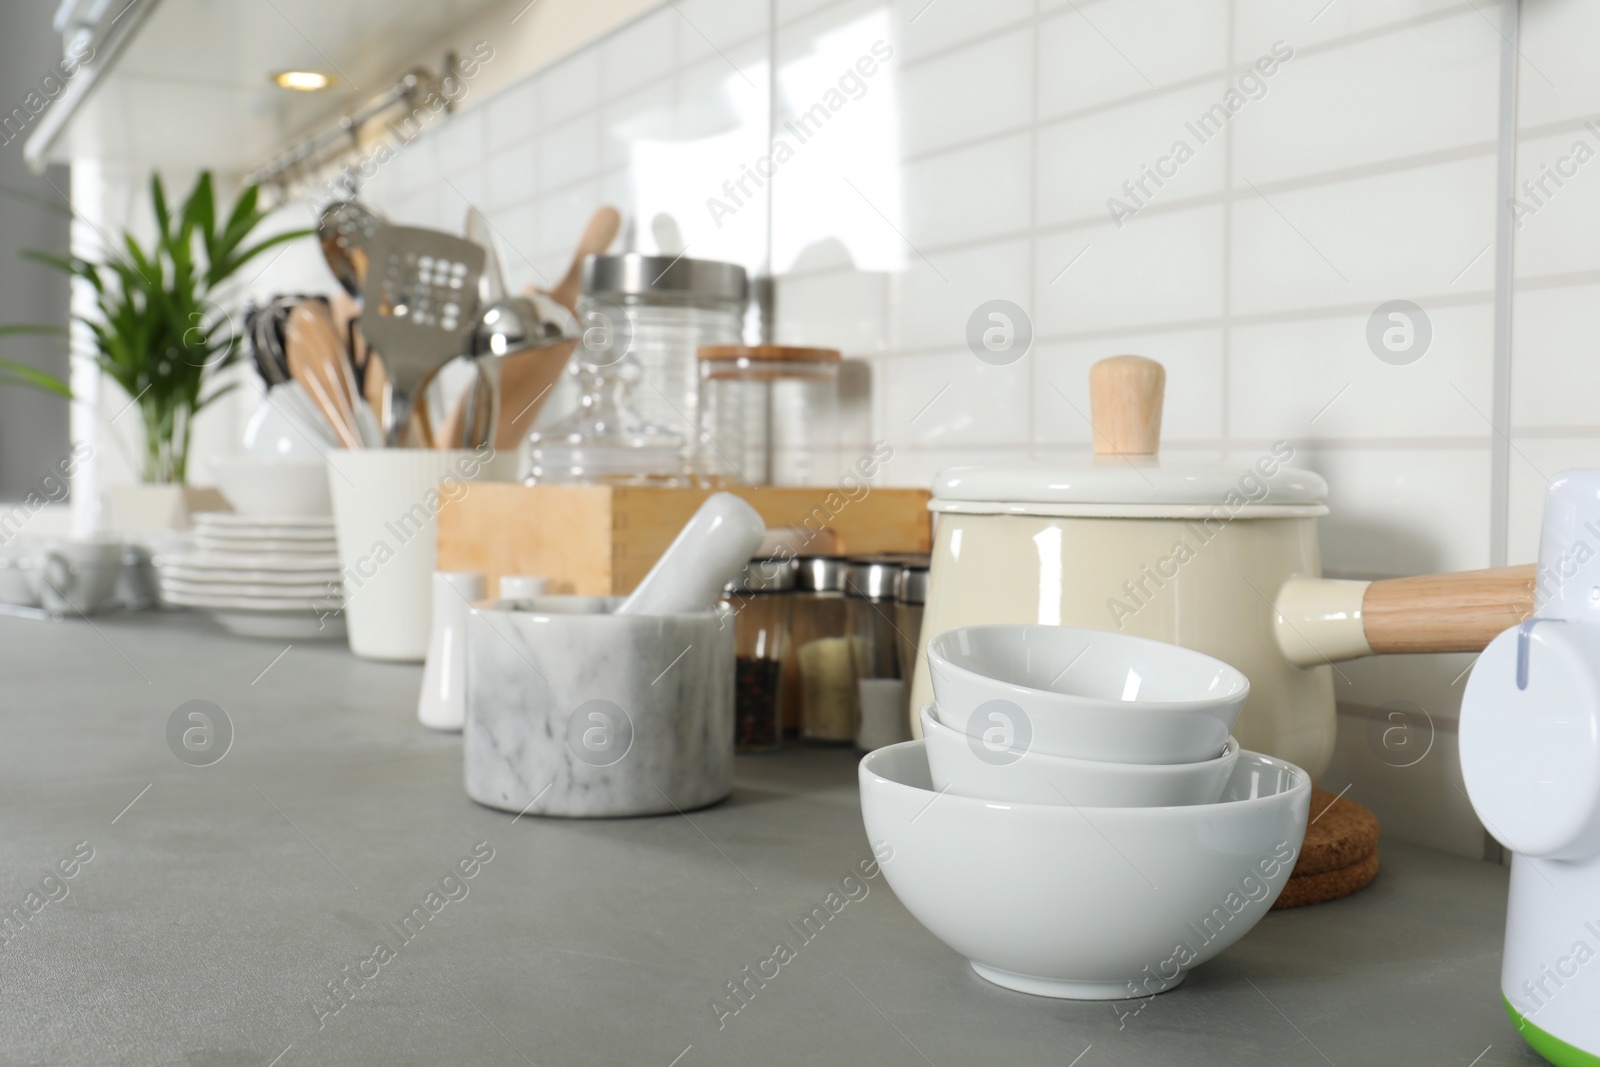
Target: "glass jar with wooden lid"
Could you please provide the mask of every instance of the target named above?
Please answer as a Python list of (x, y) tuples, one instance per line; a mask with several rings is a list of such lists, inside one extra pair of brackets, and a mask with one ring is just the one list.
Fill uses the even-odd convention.
[(839, 350), (775, 345), (720, 345), (700, 347), (700, 445), (697, 471), (708, 484), (769, 485), (808, 485), (834, 481), (838, 447), (838, 377), (841, 356)]

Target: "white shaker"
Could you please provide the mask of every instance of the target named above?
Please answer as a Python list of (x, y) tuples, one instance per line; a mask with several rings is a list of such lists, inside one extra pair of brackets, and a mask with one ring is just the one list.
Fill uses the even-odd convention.
[(505, 575), (500, 578), (498, 591), (502, 606), (527, 610), (531, 605), (531, 601), (546, 594), (549, 582), (548, 577), (529, 575)]
[(434, 572), (432, 579), (432, 627), (418, 707), (418, 720), (426, 727), (445, 731), (460, 731), (463, 727), (465, 716), (465, 626), (470, 605), (485, 596), (485, 577), (480, 572)]
[(758, 550), (766, 533), (765, 523), (754, 507), (729, 492), (714, 493), (703, 503), (631, 595), (614, 612), (618, 615), (669, 615), (711, 610), (728, 583), (738, 576)]

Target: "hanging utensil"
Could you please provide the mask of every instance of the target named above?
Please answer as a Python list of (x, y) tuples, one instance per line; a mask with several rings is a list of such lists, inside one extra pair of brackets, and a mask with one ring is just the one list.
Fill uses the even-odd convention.
[(365, 246), (384, 223), (383, 217), (355, 201), (341, 201), (329, 205), (321, 214), (318, 225), (319, 242), (329, 267), (340, 284), (350, 296), (359, 298), (363, 291), (369, 253)]
[(382, 355), (387, 379), (384, 434), (391, 447), (402, 443), (414, 404), (431, 377), (453, 358), (466, 352), (475, 320), (479, 282), (486, 256), (484, 248), (469, 241), (433, 230), (383, 225), (367, 240), (368, 268), (363, 293), (362, 331), (369, 343)]

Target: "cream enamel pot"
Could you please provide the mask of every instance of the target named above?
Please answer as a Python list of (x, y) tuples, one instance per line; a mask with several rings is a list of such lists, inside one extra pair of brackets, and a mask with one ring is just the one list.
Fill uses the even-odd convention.
[(1294, 449), (1282, 442), (1247, 466), (1182, 466), (1162, 464), (1157, 456), (1165, 374), (1160, 364), (1137, 356), (1116, 356), (1090, 369), (1095, 461), (1087, 467), (962, 467), (945, 470), (935, 479), (930, 509), (937, 516), (929, 584), (910, 700), (913, 735), (922, 736), (915, 714), (932, 696), (925, 651), (927, 640), (952, 628), (993, 623), (1032, 623), (1102, 629), (1174, 643), (1218, 658), (1245, 673), (1252, 689), (1233, 733), (1242, 747), (1290, 761), (1319, 778), (1332, 758), (1336, 722), (1330, 662), (1376, 653), (1472, 651), (1532, 611), (1532, 567), (1367, 583), (1322, 579), (1316, 520), (1326, 513), (1326, 482), (1317, 474), (1287, 466)]

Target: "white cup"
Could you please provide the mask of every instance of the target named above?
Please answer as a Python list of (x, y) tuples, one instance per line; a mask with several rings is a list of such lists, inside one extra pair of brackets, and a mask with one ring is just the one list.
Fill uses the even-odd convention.
[(89, 615), (99, 610), (113, 591), (122, 568), (124, 547), (119, 540), (94, 538), (79, 540), (52, 540), (43, 543), (33, 555), (30, 576), (33, 590), (41, 606), (51, 611)]

